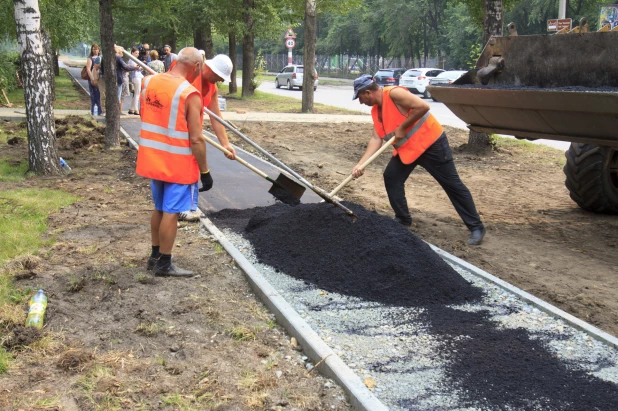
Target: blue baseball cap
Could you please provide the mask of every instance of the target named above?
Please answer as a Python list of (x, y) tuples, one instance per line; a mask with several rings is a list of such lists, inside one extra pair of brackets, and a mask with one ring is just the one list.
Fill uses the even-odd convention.
[(368, 74), (365, 74), (354, 80), (353, 86), (354, 84), (354, 89), (353, 100), (357, 99), (358, 97), (358, 93), (368, 87), (375, 83), (372, 76)]

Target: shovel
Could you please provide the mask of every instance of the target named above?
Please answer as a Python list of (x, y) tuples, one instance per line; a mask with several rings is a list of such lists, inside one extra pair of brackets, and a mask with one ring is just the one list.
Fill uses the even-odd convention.
[[(273, 184), (268, 192), (282, 202), (291, 205), (296, 205), (300, 203), (300, 198), (304, 194), (305, 188), (281, 173), (275, 181), (265, 173), (237, 156), (234, 158), (240, 163), (271, 183)], [(227, 155), (231, 153), (222, 146), (213, 140), (216, 136), (203, 129), (203, 137), (207, 142)]]
[[(328, 202), (344, 211), (348, 215), (356, 219), (358, 217), (351, 210), (332, 197), (325, 191), (306, 180), (303, 177), (287, 166), (242, 133), (234, 128), (226, 121), (211, 111), (204, 107), (204, 112), (229, 129), (236, 135), (244, 140), (257, 150), (284, 170), (291, 174), (295, 178), (318, 195)], [(278, 177), (282, 177), (281, 173)]]
[[(362, 164), (359, 167), (360, 170), (363, 170), (381, 154), (387, 149), (393, 145), (395, 141), (394, 133), (390, 133), (383, 138), (388, 141), (380, 147), (377, 151)], [(329, 194), (330, 197), (334, 196), (348, 183), (355, 177), (351, 174), (334, 189)]]
[(322, 198), (327, 202), (336, 206), (351, 216), (356, 219), (357, 217), (351, 210), (344, 206), (338, 201), (332, 197), (322, 189), (313, 185), (286, 165), (262, 148), (239, 131), (234, 128), (224, 120), (205, 107), (204, 110), (209, 116), (229, 129), (272, 161)]

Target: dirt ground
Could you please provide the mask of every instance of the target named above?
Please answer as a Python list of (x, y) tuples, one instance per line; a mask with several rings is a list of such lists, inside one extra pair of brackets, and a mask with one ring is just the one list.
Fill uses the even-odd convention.
[[(59, 153), (74, 170), (64, 178), (34, 178), (14, 183), (1, 183), (2, 190), (16, 188), (50, 188), (64, 190), (80, 197), (79, 201), (50, 216), (47, 236), (56, 240), (54, 244), (43, 249), (39, 256), (10, 261), (3, 269), (11, 272), (19, 289), (45, 288), (49, 299), (45, 328), (40, 333), (22, 326), (27, 312), (26, 302), (0, 312), (0, 341), (15, 357), (8, 372), (0, 375), (0, 409), (124, 410), (129, 409), (216, 410), (326, 410), (346, 410), (350, 408), (340, 388), (314, 371), (308, 371), (300, 351), (252, 293), (240, 270), (217, 242), (201, 231), (197, 223), (181, 223), (173, 256), (184, 266), (198, 273), (198, 277), (190, 279), (155, 278), (144, 268), (150, 249), (149, 219), (152, 208), (148, 181), (134, 175), (136, 152), (125, 147), (109, 151), (102, 151), (103, 127), (96, 124), (70, 118), (57, 122)], [(18, 145), (2, 145), (0, 157), (14, 162), (28, 158), (25, 140)], [(13, 134), (20, 125), (1, 122), (0, 127)]]
[[(407, 197), (414, 221), (411, 229), (423, 239), (614, 335), (618, 335), (618, 249), (618, 216), (599, 215), (581, 210), (570, 198), (564, 184), (563, 166), (565, 161), (564, 153), (551, 148), (507, 140), (500, 141), (495, 151), (484, 157), (462, 154), (460, 147), (467, 142), (467, 132), (445, 127), (460, 176), (471, 192), (488, 231), (483, 244), (478, 247), (469, 247), (466, 242), (469, 233), (441, 188), (422, 167), (415, 170), (406, 185)], [(347, 176), (364, 151), (371, 132), (371, 125), (347, 124), (304, 124), (246, 123), (237, 125), (250, 137), (320, 187), (332, 189)], [(363, 177), (352, 182), (340, 192), (340, 196), (383, 214), (392, 215), (381, 174), (391, 155), (385, 154), (370, 166)], [(239, 139), (232, 137), (235, 142), (247, 149), (246, 144)]]

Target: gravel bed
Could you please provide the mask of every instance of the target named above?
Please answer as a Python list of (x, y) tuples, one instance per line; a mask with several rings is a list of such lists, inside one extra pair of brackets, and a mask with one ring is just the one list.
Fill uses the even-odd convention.
[[(471, 404), (464, 389), (446, 378), (449, 357), (444, 355), (444, 338), (433, 333), (425, 318), (428, 313), (425, 308), (391, 306), (322, 290), (310, 283), (294, 278), (258, 261), (251, 245), (243, 236), (229, 229), (222, 229), (226, 236), (270, 283), (362, 380), (371, 385), (375, 381), (374, 394), (392, 410), (475, 409), (488, 409), (482, 402)], [(536, 340), (569, 368), (600, 379), (613, 385), (618, 384), (618, 351), (573, 328), (563, 321), (548, 315), (495, 285), (477, 277), (464, 268), (450, 264), (463, 278), (485, 292), (480, 302), (448, 307), (462, 313), (485, 313), (498, 330), (525, 330), (530, 339)], [(535, 401), (523, 406), (505, 406), (501, 409), (568, 409), (568, 402), (562, 407)], [(454, 347), (468, 336), (452, 334), (450, 343)]]

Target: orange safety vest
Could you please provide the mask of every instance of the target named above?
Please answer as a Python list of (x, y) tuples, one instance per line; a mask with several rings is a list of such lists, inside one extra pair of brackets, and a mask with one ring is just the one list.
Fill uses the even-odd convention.
[[(406, 130), (406, 136), (398, 143), (394, 146), (393, 157), (398, 155), (404, 164), (410, 164), (420, 157), (443, 133), (442, 127), (438, 121), (428, 111), (424, 116)], [(382, 107), (382, 119), (379, 118), (380, 106), (374, 105), (371, 112), (375, 129), (379, 137), (383, 139), (388, 134), (394, 132), (397, 127), (407, 118), (407, 115), (402, 114), (390, 97), (390, 90), (396, 86), (391, 86), (383, 88)]]
[(146, 77), (143, 82), (140, 98), (141, 102), (141, 117), (142, 121), (136, 169), (137, 174), (144, 177), (179, 184), (192, 184), (198, 182), (200, 173), (198, 164), (191, 150), (188, 127), (185, 114), (185, 106), (187, 98), (194, 93), (200, 93), (193, 86), (182, 77), (178, 77), (163, 73)]

